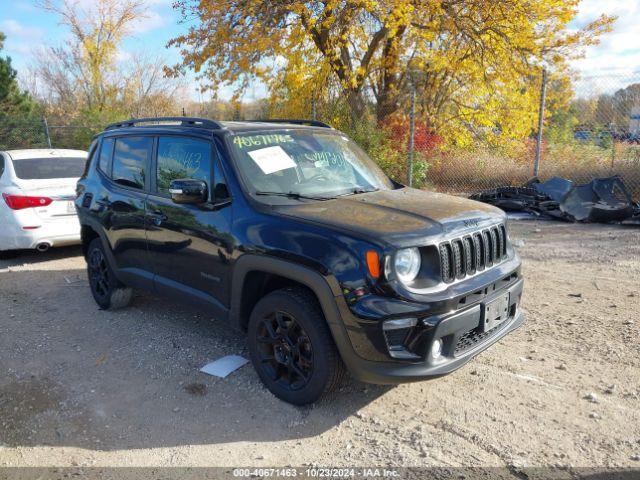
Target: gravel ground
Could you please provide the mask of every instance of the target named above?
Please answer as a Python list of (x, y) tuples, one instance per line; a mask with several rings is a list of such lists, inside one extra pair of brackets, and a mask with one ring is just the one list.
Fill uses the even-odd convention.
[(506, 467), (517, 477), (519, 468), (555, 466), (571, 472), (583, 467), (640, 468), (640, 285), (640, 230), (623, 227), (523, 221), (511, 223), (512, 238), (524, 260), (526, 324), (458, 371), (440, 379), (390, 388), (349, 382), (330, 401), (300, 409), (279, 401), (262, 387), (250, 364), (221, 380), (197, 372), (204, 363), (228, 354), (247, 354), (243, 337), (205, 314), (140, 293), (129, 308), (116, 312), (99, 311), (85, 281), (84, 260), (76, 247), (0, 262), (0, 466), (174, 466), (379, 466)]

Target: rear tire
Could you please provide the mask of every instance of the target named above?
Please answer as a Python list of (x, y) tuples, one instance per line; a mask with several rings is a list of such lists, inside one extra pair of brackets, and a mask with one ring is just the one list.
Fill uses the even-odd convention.
[(107, 258), (101, 239), (97, 238), (92, 240), (87, 251), (87, 267), (89, 283), (94, 299), (101, 309), (106, 310), (114, 310), (128, 306), (132, 298), (133, 290), (120, 282), (116, 277)]
[(277, 397), (289, 403), (303, 405), (315, 402), (332, 391), (341, 383), (346, 371), (344, 365), (335, 345), (326, 320), (315, 296), (307, 289), (294, 287), (275, 291), (267, 295), (258, 302), (251, 315), (248, 327), (248, 342), (251, 359), (255, 369), (266, 387)]

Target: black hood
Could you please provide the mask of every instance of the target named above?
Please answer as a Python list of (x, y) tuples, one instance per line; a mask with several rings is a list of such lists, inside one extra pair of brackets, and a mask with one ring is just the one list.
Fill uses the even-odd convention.
[(493, 206), (459, 197), (408, 188), (393, 190), (387, 190), (342, 197), (326, 201), (299, 204), (288, 206), (276, 207), (280, 214), (346, 230), (371, 238), (380, 239), (397, 247), (421, 244), (425, 238), (442, 235), (453, 235), (474, 230), (504, 220), (504, 212)]

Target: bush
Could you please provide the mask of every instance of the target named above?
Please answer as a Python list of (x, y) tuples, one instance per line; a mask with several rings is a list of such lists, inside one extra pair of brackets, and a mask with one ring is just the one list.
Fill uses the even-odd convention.
[[(395, 113), (388, 116), (380, 123), (380, 127), (387, 131), (394, 143), (408, 153), (409, 140), (411, 128), (410, 127), (410, 118), (406, 115), (399, 113)], [(432, 132), (427, 123), (421, 119), (416, 119), (414, 125), (414, 151), (423, 153), (428, 155), (439, 149), (444, 142), (442, 137)]]
[(87, 150), (94, 136), (99, 133), (110, 123), (129, 118), (126, 114), (117, 111), (109, 110), (97, 111), (99, 110), (83, 110), (70, 124), (66, 124), (62, 118), (54, 122), (65, 127), (51, 128), (52, 143), (59, 148), (74, 148)]
[(355, 125), (346, 126), (341, 129), (350, 136), (382, 169), (389, 177), (398, 182), (402, 183), (406, 183), (407, 177), (407, 154), (399, 150), (396, 144), (386, 130), (376, 127), (374, 122), (361, 122)]
[(422, 188), (426, 186), (428, 177), (429, 165), (425, 159), (423, 158), (423, 154), (419, 152), (415, 152), (413, 161), (412, 166), (412, 186), (415, 188)]
[(47, 148), (47, 143), (44, 126), (42, 119), (37, 117), (31, 116), (19, 117), (0, 114), (0, 150), (5, 150), (27, 148)]

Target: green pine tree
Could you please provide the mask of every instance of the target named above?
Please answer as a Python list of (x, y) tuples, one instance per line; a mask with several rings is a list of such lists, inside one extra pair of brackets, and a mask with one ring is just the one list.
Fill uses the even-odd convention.
[[(41, 148), (47, 146), (46, 138), (41, 120), (38, 116), (37, 105), (28, 92), (21, 91), (17, 81), (17, 71), (11, 67), (11, 59), (7, 56), (0, 56), (0, 150), (4, 150), (16, 148)], [(2, 52), (6, 36), (0, 31), (0, 52)]]
[[(21, 91), (16, 78), (17, 74), (16, 70), (12, 68), (11, 62), (11, 58), (7, 56), (5, 57), (0, 56), (0, 115), (23, 116), (27, 116), (32, 113), (34, 107), (34, 103), (29, 94)], [(0, 31), (0, 53), (3, 49), (6, 36)]]

